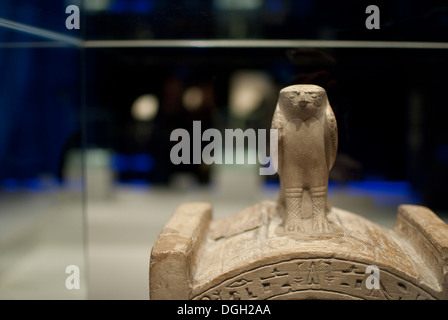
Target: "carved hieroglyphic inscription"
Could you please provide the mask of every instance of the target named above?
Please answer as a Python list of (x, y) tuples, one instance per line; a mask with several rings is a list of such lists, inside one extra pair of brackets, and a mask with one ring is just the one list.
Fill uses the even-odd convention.
[[(313, 293), (310, 297), (319, 297), (319, 293), (331, 293), (333, 298), (339, 295), (344, 298), (349, 297), (359, 299), (391, 299), (395, 300), (408, 299), (435, 299), (432, 295), (411, 283), (387, 271), (380, 270), (380, 289), (367, 289), (366, 280), (369, 275), (365, 273), (367, 265), (362, 263), (336, 259), (296, 259), (294, 260), (281, 262), (256, 268), (229, 279), (217, 285), (194, 297), (192, 299), (215, 300), (281, 299), (286, 296), (294, 299), (295, 294), (300, 294), (303, 299), (307, 293)], [(320, 294), (324, 298), (326, 294)]]

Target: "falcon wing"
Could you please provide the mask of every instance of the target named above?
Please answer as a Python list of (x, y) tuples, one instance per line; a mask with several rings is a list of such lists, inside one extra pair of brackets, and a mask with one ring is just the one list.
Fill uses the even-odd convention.
[(327, 161), (328, 169), (329, 171), (333, 166), (336, 158), (337, 152), (338, 143), (338, 139), (337, 122), (332, 109), (329, 103), (327, 102), (326, 114), (325, 139), (326, 161)]
[(282, 135), (284, 119), (283, 115), (280, 110), (278, 103), (274, 113), (274, 114), (271, 126), (271, 129), (277, 129), (278, 131), (278, 144), (276, 145), (272, 145), (270, 150), (271, 156), (276, 152), (277, 153), (277, 157), (272, 157), (274, 167), (279, 175), (281, 174), (282, 160), (282, 152), (283, 148), (282, 143)]

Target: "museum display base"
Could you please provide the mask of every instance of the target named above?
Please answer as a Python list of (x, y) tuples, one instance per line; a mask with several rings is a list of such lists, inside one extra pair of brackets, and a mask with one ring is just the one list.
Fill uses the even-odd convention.
[[(426, 207), (410, 205), (400, 205), (394, 229), (387, 229), (353, 213), (333, 207), (327, 216), (333, 231), (326, 233), (292, 233), (284, 231), (282, 218), (277, 212), (275, 202), (263, 201), (224, 219), (212, 220), (212, 206), (207, 203), (191, 203), (180, 206), (166, 224), (152, 250), (150, 264), (150, 299), (223, 299), (413, 299), (448, 299), (448, 226)], [(305, 219), (302, 223), (312, 223)]]

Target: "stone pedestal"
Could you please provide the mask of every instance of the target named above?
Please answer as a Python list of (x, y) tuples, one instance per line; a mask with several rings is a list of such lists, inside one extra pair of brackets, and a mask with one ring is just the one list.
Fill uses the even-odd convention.
[(276, 203), (267, 201), (250, 207), (225, 219), (212, 220), (212, 205), (205, 203), (193, 203), (180, 206), (165, 226), (152, 250), (150, 265), (150, 299), (365, 299), (448, 299), (448, 226), (426, 207), (407, 205), (399, 206), (395, 227), (391, 230), (373, 223), (355, 214), (333, 207), (327, 216), (333, 231), (329, 233), (285, 233), (282, 219), (276, 212)]

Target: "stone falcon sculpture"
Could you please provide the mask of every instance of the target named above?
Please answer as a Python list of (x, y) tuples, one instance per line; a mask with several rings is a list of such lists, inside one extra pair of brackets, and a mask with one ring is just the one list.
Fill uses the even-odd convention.
[(274, 163), (280, 178), (281, 189), (278, 201), (278, 209), (283, 215), (285, 232), (308, 231), (304, 220), (311, 218), (311, 227), (313, 232), (326, 232), (332, 230), (325, 216), (329, 210), (329, 206), (327, 202), (327, 195), (329, 172), (333, 165), (337, 154), (337, 126), (335, 117), (324, 89), (316, 85), (293, 85), (285, 88), (280, 91), (278, 102), (272, 121), (272, 129), (278, 129), (278, 162)]
[[(448, 225), (427, 207), (412, 205), (400, 205), (393, 230), (374, 223), (359, 215), (336, 207), (326, 208), (328, 176), (336, 157), (337, 139), (336, 122), (324, 89), (314, 85), (294, 85), (281, 90), (278, 104), (271, 127), (278, 129), (278, 143), (272, 143), (270, 151), (274, 166), (280, 173), (281, 191), (277, 201), (263, 200), (222, 219), (213, 219), (213, 207), (211, 203), (188, 203), (180, 205), (165, 225), (151, 251), (149, 285), (151, 299), (183, 300), (188, 299), (197, 300), (338, 299), (397, 300), (448, 299)], [(277, 138), (274, 132), (271, 139)]]

